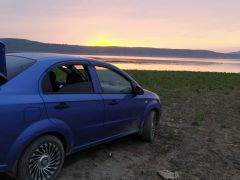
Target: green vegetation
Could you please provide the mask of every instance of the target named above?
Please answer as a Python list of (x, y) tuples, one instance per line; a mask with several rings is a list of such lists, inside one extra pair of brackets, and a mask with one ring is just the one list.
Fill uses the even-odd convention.
[(159, 152), (161, 155), (164, 155), (168, 153), (169, 151), (169, 150), (165, 148), (161, 148)]
[[(240, 171), (239, 155), (240, 143), (239, 144), (240, 135), (240, 74), (222, 73), (179, 72), (136, 71), (128, 71), (143, 87), (157, 93), (161, 99), (163, 107), (163, 114), (160, 122), (160, 126), (157, 132), (157, 139), (155, 142), (155, 147), (161, 155), (155, 154), (156, 163), (161, 161), (161, 164), (168, 164), (172, 171), (179, 171), (182, 179), (217, 179), (232, 179), (239, 177)], [(209, 166), (212, 169), (209, 171)]]
[(200, 126), (201, 124), (201, 123), (204, 119), (205, 114), (201, 112), (202, 113), (198, 113), (194, 119), (193, 118), (192, 125), (195, 126)]
[(219, 91), (220, 94), (228, 95), (230, 91), (240, 89), (240, 74), (228, 73), (212, 73), (190, 72), (174, 72), (144, 71), (128, 71), (128, 73), (132, 75), (144, 88), (151, 90), (157, 93), (161, 98), (164, 104), (169, 103), (172, 99), (179, 98), (183, 98), (189, 96), (197, 95), (211, 92), (212, 91)]

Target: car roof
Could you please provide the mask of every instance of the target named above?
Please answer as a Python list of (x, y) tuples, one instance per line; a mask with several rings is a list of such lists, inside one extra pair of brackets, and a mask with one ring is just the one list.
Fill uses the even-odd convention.
[(20, 57), (31, 59), (37, 61), (48, 61), (57, 60), (61, 61), (66, 60), (76, 60), (94, 62), (99, 62), (105, 64), (110, 64), (103, 61), (101, 61), (94, 59), (85, 57), (77, 55), (58, 54), (56, 53), (33, 53), (25, 52), (23, 53), (8, 53), (7, 56), (11, 56)]
[(124, 74), (131, 79), (132, 79), (129, 75), (117, 67), (109, 63), (102, 60), (98, 60), (81, 56), (79, 55), (58, 54), (56, 53), (35, 53), (26, 52), (22, 53), (8, 53), (7, 56), (18, 57), (26, 58), (29, 59), (34, 60), (38, 62), (44, 62), (52, 64), (59, 62), (68, 61), (81, 61), (90, 63), (106, 67), (108, 67), (115, 70)]
[(91, 63), (95, 65), (99, 66), (99, 65), (104, 67), (111, 68), (111, 69), (121, 73), (122, 74), (126, 77), (133, 81), (134, 81), (134, 79), (126, 73), (126, 72), (115, 66), (110, 63), (103, 61), (85, 57), (77, 55), (58, 54), (54, 53), (35, 53), (26, 52), (22, 53), (9, 53), (5, 55), (7, 56), (14, 57), (18, 57), (30, 59), (38, 62), (42, 62), (47, 64), (48, 65), (52, 65), (59, 62), (76, 61), (81, 61)]

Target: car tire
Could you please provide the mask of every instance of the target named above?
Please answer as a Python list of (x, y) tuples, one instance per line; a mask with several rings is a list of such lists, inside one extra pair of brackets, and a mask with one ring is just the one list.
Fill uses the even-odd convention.
[(141, 136), (143, 140), (150, 142), (153, 142), (155, 137), (155, 133), (157, 122), (156, 112), (155, 111), (151, 111), (144, 121), (142, 132)]
[(27, 147), (20, 159), (18, 165), (18, 179), (24, 180), (43, 179), (47, 179), (45, 180), (52, 179), (50, 180), (55, 179), (61, 170), (63, 165), (64, 161), (65, 154), (63, 145), (62, 143), (57, 137), (49, 135), (47, 135), (39, 138)]

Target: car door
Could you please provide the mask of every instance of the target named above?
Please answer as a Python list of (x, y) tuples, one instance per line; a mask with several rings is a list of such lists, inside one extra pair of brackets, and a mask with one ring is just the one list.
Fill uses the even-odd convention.
[(146, 106), (144, 100), (142, 96), (133, 94), (131, 82), (129, 79), (119, 72), (108, 67), (100, 66), (95, 66), (96, 71), (102, 91), (102, 95), (104, 100), (105, 107), (104, 130), (105, 136), (112, 136), (117, 135), (121, 133), (130, 133), (139, 131), (140, 118), (145, 106)]
[(87, 64), (78, 63), (70, 64), (68, 63), (55, 66), (48, 71), (43, 79), (42, 84), (42, 97), (44, 101), (48, 116), (53, 122), (62, 122), (70, 128), (72, 132), (74, 139), (74, 143), (75, 147), (99, 140), (102, 136), (104, 112), (104, 105), (103, 100), (100, 94), (95, 93), (95, 88), (92, 79), (90, 75), (89, 68)]

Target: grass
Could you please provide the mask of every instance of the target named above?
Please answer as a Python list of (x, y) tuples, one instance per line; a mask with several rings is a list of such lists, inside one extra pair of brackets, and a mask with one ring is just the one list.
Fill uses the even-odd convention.
[(205, 113), (201, 113), (203, 112), (199, 113), (198, 113), (193, 120), (192, 123), (193, 126), (200, 126), (201, 124), (201, 122), (203, 122), (205, 115)]
[(234, 162), (239, 162), (240, 134), (240, 74), (228, 73), (183, 72), (169, 72), (147, 71), (127, 71), (132, 76), (145, 88), (155, 92), (160, 96), (163, 107), (163, 115), (161, 119), (160, 127), (158, 133), (159, 143), (157, 147), (161, 147), (159, 161), (167, 163), (172, 169), (180, 171), (182, 179), (233, 179), (240, 176), (240, 165)]
[(170, 100), (176, 98), (189, 96), (207, 93), (211, 91), (220, 91), (227, 96), (232, 90), (236, 89), (240, 89), (240, 74), (228, 73), (218, 73), (186, 72), (170, 72), (148, 71), (128, 71), (128, 73), (134, 77), (144, 88), (151, 90), (157, 93), (161, 98), (164, 103), (169, 103)]

